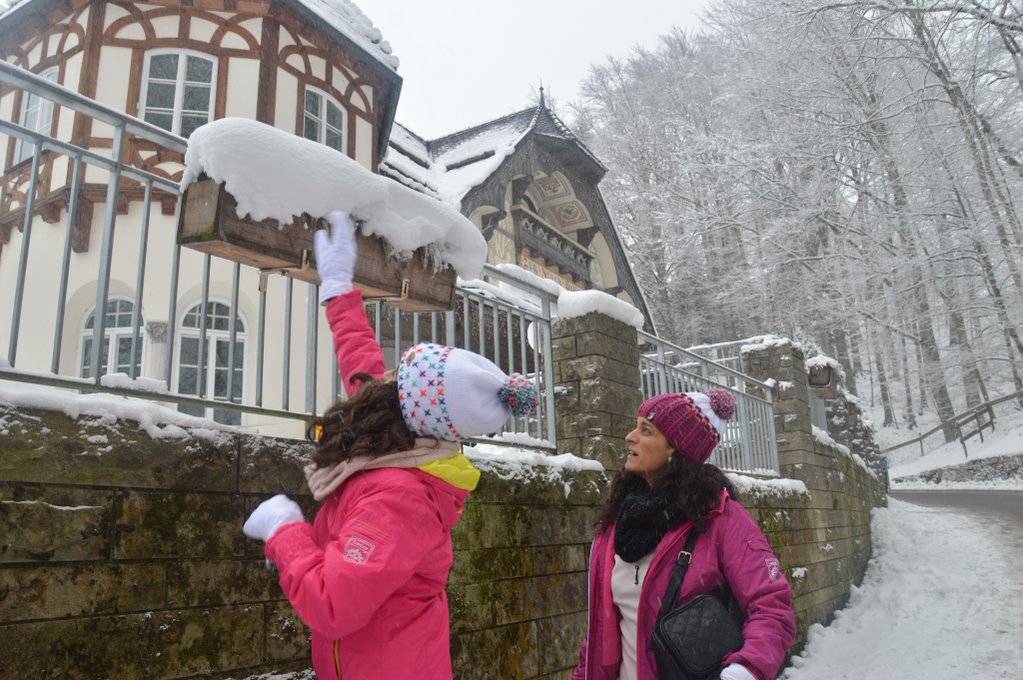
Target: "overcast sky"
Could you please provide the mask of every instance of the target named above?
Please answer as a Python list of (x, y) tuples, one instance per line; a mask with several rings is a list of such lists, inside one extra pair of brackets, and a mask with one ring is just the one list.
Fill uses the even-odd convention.
[(651, 46), (673, 25), (693, 29), (707, 0), (630, 0), (602, 3), (591, 0), (514, 0), (506, 3), (489, 0), (354, 0), (381, 32), (401, 61), (399, 72), (404, 80), (396, 119), (429, 140), (529, 106), (531, 93), (542, 79), (545, 89), (563, 104), (576, 99), (578, 86), (592, 63), (602, 61), (609, 55), (624, 56), (636, 44)]

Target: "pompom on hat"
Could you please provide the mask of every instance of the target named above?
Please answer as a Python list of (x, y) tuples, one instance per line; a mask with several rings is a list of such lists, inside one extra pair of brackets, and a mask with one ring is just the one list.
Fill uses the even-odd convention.
[(510, 416), (522, 417), (532, 412), (538, 404), (538, 395), (533, 382), (519, 374), (506, 375), (499, 367), (484, 357), (469, 351), (431, 343), (419, 343), (404, 354), (396, 373), (402, 414), (409, 429), (418, 435), (456, 441), (462, 438), (498, 432)]
[(733, 417), (736, 409), (736, 400), (729, 390), (721, 388), (712, 388), (704, 392), (671, 393), (657, 395), (645, 401), (639, 408), (638, 415), (647, 419), (665, 436), (670, 446), (677, 452), (693, 461), (701, 464), (707, 461), (724, 434), (727, 422)]

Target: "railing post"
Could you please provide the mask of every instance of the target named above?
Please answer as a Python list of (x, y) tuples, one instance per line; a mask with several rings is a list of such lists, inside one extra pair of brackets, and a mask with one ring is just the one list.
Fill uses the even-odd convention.
[(31, 236), (34, 207), (37, 189), (39, 168), (41, 152), (41, 144), (35, 143), (31, 168), (31, 177), (29, 190), (25, 206), (25, 214), (23, 224), (23, 232), (13, 308), (8, 356), (8, 363), (11, 367), (15, 366), (20, 326), (20, 321)]
[(100, 359), (105, 331), (105, 313), (109, 290), (109, 283), (113, 243), (113, 235), (116, 218), (125, 131), (125, 124), (123, 121), (114, 127), (112, 149), (112, 158), (114, 162), (108, 181), (103, 229), (100, 250), (100, 257), (94, 318), (94, 327), (91, 360), (92, 377), (96, 385), (101, 383)]
[(74, 227), (78, 211), (80, 184), (83, 173), (82, 168), (82, 158), (76, 155), (73, 171), (69, 200), (67, 221), (61, 263), (61, 274), (58, 289), (58, 303), (55, 324), (54, 342), (51, 363), (51, 372), (59, 375), (59, 369), (69, 277), (70, 260)]
[(545, 401), (544, 408), (544, 416), (546, 420), (546, 439), (553, 445), (557, 446), (557, 435), (555, 418), (554, 371), (554, 364), (552, 348), (551, 317), (551, 301), (549, 295), (544, 295), (542, 303), (542, 312), (545, 322), (541, 324), (544, 368), (542, 372)]

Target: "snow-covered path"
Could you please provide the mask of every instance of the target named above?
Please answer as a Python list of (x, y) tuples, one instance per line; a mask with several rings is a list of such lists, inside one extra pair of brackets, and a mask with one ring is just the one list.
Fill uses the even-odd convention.
[(793, 659), (793, 666), (782, 677), (786, 680), (965, 680), (971, 678), (1023, 678), (1023, 572), (1020, 568), (1023, 551), (1023, 526), (1014, 523), (1008, 514), (979, 512), (948, 507), (926, 507), (892, 499), (889, 508), (876, 510), (873, 519), (874, 555), (861, 587), (854, 589), (849, 605), (828, 627), (814, 626), (802, 656)]

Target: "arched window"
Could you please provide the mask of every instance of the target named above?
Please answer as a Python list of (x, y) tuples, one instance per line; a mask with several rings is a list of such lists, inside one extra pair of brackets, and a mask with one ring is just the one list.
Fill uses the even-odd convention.
[[(104, 334), (100, 357), (100, 374), (113, 373), (122, 373), (131, 374), (132, 316), (134, 309), (134, 303), (127, 299), (112, 299), (107, 302), (104, 323)], [(80, 375), (84, 378), (92, 378), (91, 359), (95, 321), (94, 309), (87, 317), (81, 335)], [(139, 343), (134, 375), (139, 376), (141, 371), (144, 335), (141, 331), (143, 320), (140, 313), (139, 318)]]
[[(26, 92), (22, 100), (21, 125), (30, 130), (49, 136), (52, 124), (54, 106), (53, 102), (36, 94)], [(18, 163), (32, 157), (35, 145), (31, 142), (19, 141), (13, 162)], [(38, 75), (53, 82), (57, 82), (58, 76), (58, 67), (54, 66), (42, 71)]]
[(346, 152), (345, 141), (346, 116), (344, 108), (323, 91), (307, 86), (304, 97), (303, 136), (310, 140), (318, 142), (344, 153)]
[[(245, 327), (241, 318), (236, 316), (236, 335), (233, 370), (229, 370), (230, 346), (230, 309), (228, 305), (212, 301), (207, 303), (207, 312), (205, 342), (203, 350), (202, 375), (199, 370), (199, 345), (201, 316), (201, 304), (194, 305), (183, 317), (179, 336), (177, 393), (196, 396), (200, 391), (200, 380), (205, 387), (204, 393), (215, 400), (228, 401), (228, 380), (231, 380), (231, 402), (240, 403), (243, 391), (243, 374), (245, 339)], [(236, 425), (240, 424), (240, 412), (218, 409), (208, 409), (182, 404), (178, 410), (193, 415), (211, 418), (220, 423)]]
[(213, 113), (213, 101), (212, 90), (215, 82), (216, 62), (213, 58), (202, 54), (183, 51), (154, 51), (146, 54), (145, 77), (141, 94), (140, 111), (144, 120), (186, 138), (197, 128), (211, 120)]

